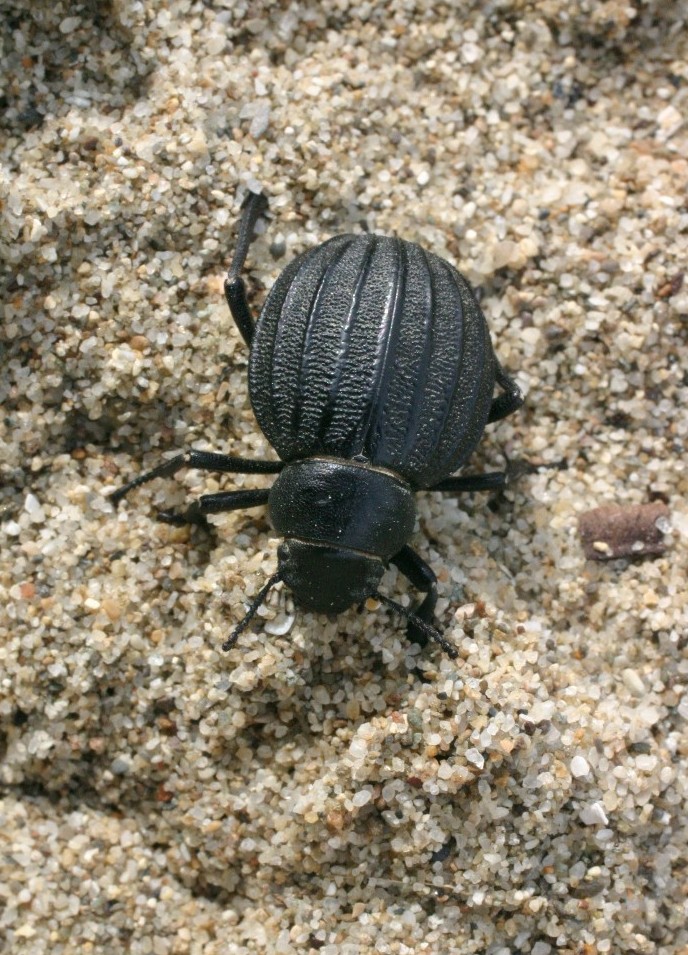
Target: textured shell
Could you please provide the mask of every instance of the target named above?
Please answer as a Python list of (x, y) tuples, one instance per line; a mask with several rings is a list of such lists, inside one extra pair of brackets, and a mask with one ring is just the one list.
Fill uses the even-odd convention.
[(449, 263), (411, 242), (377, 235), (344, 235), (332, 239), (296, 258), (282, 273), (271, 290), (257, 324), (250, 357), (249, 384), (252, 405), (261, 428), (280, 457), (287, 462), (319, 454), (348, 458), (359, 456), (396, 471), (416, 487), (429, 487), (465, 463), (479, 440), (486, 424), (495, 384), (495, 362), (486, 322), (466, 280)]

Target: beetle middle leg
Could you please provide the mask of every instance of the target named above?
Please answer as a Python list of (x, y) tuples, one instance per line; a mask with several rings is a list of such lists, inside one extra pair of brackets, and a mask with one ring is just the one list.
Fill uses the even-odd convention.
[(493, 399), (488, 418), (488, 423), (495, 422), (509, 415), (521, 407), (524, 401), (523, 395), (518, 385), (504, 370), (497, 361), (496, 366), (496, 382), (505, 392)]
[(244, 281), (240, 276), (253, 235), (256, 222), (268, 207), (268, 201), (264, 194), (249, 193), (242, 206), (242, 214), (239, 225), (236, 248), (224, 285), (225, 296), (232, 316), (243, 338), (250, 349), (253, 338), (255, 323), (248, 303)]
[(177, 455), (154, 468), (138, 476), (108, 496), (115, 506), (132, 490), (159, 477), (171, 477), (185, 467), (191, 467), (199, 470), (220, 473), (276, 474), (280, 472), (284, 466), (282, 461), (270, 461), (252, 460), (211, 452), (192, 450)]

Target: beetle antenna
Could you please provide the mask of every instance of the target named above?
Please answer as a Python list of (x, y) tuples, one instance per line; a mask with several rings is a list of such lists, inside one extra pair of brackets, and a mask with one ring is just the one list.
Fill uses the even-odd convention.
[(248, 610), (243, 618), (233, 631), (230, 636), (221, 646), (222, 651), (229, 651), (236, 643), (239, 637), (248, 626), (255, 615), (258, 609), (264, 602), (270, 589), (277, 583), (283, 579), (278, 571), (271, 576), (260, 590), (251, 603)]
[(381, 602), (405, 618), (408, 622), (421, 631), (424, 635), (438, 643), (451, 659), (456, 659), (458, 656), (458, 652), (454, 646), (444, 638), (442, 634), (419, 616), (412, 611), (383, 594), (377, 591), (371, 595)]

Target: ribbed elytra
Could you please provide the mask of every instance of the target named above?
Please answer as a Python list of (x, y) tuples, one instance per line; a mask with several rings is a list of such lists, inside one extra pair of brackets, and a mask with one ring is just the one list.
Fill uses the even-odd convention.
[(325, 454), (348, 459), (360, 458), (397, 472), (415, 487), (428, 487), (462, 465), (476, 446), (487, 422), (495, 384), (494, 360), (486, 322), (466, 281), (450, 264), (412, 242), (379, 235), (337, 236), (294, 260), (277, 280), (266, 301), (256, 327), (250, 361), (249, 382), (252, 405), (262, 430), (284, 462)]
[[(244, 203), (235, 252), (224, 287), (231, 314), (250, 351), (249, 392), (257, 419), (279, 460), (252, 460), (192, 449), (135, 478), (110, 496), (115, 504), (131, 490), (157, 477), (171, 476), (185, 466), (223, 473), (277, 474), (271, 488), (220, 491), (204, 495), (183, 513), (164, 512), (159, 518), (173, 524), (205, 523), (207, 514), (266, 505), (272, 525), (282, 540), (277, 550), (278, 569), (261, 588), (222, 649), (233, 647), (274, 584), (284, 582), (301, 608), (333, 614), (373, 596), (406, 618), (409, 638), (421, 644), (434, 639), (453, 659), (458, 653), (433, 624), (438, 580), (429, 565), (409, 546), (416, 519), (414, 490), (458, 493), (501, 489), (507, 484), (507, 474), (454, 475), (472, 453), (486, 425), (513, 413), (524, 401), (518, 387), (495, 358), (484, 317), (466, 280), (452, 265), (414, 243), (380, 235), (339, 235), (295, 259), (280, 275), (267, 298), (258, 322), (254, 322), (241, 273), (256, 223), (268, 206), (263, 194), (250, 194)], [(385, 568), (392, 563), (425, 597), (413, 611), (378, 590)]]

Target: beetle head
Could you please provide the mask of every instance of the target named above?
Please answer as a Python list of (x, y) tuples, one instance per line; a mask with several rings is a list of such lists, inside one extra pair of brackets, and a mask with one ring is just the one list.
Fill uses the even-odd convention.
[(292, 591), (296, 603), (304, 609), (319, 612), (337, 614), (374, 593), (384, 572), (384, 566), (381, 560), (350, 550), (326, 545), (309, 543), (289, 538), (281, 544), (278, 550), (278, 575)]

